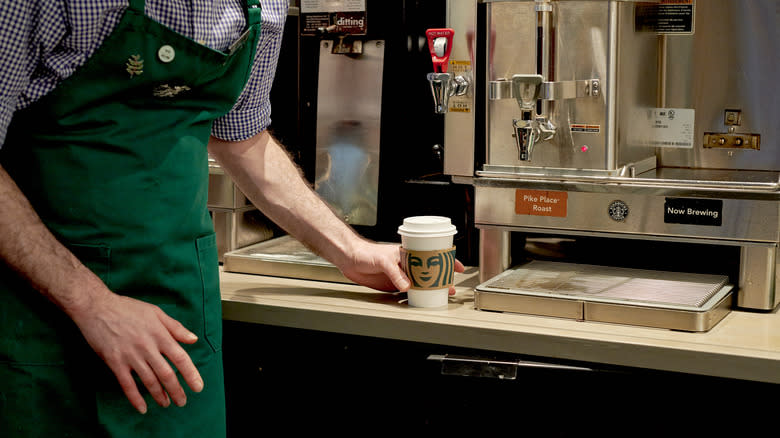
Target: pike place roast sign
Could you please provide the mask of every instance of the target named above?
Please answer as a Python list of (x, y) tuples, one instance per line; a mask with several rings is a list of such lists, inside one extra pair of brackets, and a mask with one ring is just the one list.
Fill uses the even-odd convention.
[(515, 210), (516, 214), (523, 215), (547, 216), (556, 217), (567, 217), (567, 210), (568, 192), (558, 191), (521, 190), (516, 190)]

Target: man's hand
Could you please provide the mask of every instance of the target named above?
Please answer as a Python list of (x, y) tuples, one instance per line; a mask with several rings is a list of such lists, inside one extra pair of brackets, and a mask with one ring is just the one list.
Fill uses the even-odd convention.
[[(399, 291), (404, 292), (409, 289), (410, 283), (400, 264), (400, 245), (374, 243), (363, 241), (355, 247), (351, 259), (338, 266), (346, 277), (358, 284), (382, 291)], [(464, 265), (456, 259), (454, 268), (455, 272), (464, 272)], [(452, 285), (449, 291), (450, 296), (455, 294), (455, 289)]]
[(141, 413), (146, 413), (147, 406), (133, 378), (133, 372), (137, 375), (158, 404), (163, 407), (170, 406), (171, 398), (178, 407), (187, 403), (186, 395), (175, 373), (166, 358), (173, 364), (193, 391), (200, 392), (204, 386), (201, 376), (188, 355), (179, 343), (193, 344), (198, 338), (177, 321), (166, 314), (158, 306), (108, 292), (90, 304), (90, 308), (73, 315), (74, 320), (89, 344), (111, 369), (131, 404)]

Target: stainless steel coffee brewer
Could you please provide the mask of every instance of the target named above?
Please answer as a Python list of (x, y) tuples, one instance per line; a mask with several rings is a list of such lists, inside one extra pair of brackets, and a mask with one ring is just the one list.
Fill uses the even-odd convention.
[[(773, 310), (780, 302), (777, 289), (780, 224), (780, 154), (778, 150), (778, 75), (780, 8), (775, 0), (665, 0), (648, 2), (552, 0), (488, 1), (448, 1), (447, 20), (450, 76), (461, 80), (442, 80), (439, 72), (428, 75), (436, 100), (434, 106), (445, 118), (445, 172), (458, 182), (475, 186), (475, 222), (480, 235), (479, 256), (482, 283), (476, 290), (476, 307), (487, 310), (512, 311), (699, 331), (709, 329), (734, 306), (746, 310)], [(536, 261), (520, 266), (512, 257), (514, 235), (636, 240), (645, 243), (673, 243), (699, 249), (696, 258), (707, 259), (710, 246), (730, 248), (738, 268), (734, 275), (686, 273), (687, 262), (660, 276), (655, 270)], [(675, 290), (684, 296), (703, 294), (696, 299), (676, 301)], [(430, 47), (434, 56), (444, 41)], [(637, 255), (626, 251), (624, 259)]]

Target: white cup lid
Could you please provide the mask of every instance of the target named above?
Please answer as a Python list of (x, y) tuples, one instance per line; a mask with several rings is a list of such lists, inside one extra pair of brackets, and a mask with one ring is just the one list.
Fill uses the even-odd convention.
[(398, 233), (403, 236), (414, 237), (439, 237), (455, 235), (457, 231), (455, 226), (451, 224), (451, 220), (447, 217), (435, 216), (414, 216), (405, 218), (402, 225), (398, 227)]

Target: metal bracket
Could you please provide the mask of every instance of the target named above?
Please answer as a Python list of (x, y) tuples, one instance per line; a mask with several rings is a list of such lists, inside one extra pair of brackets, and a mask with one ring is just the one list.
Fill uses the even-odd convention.
[(517, 368), (526, 368), (549, 369), (569, 371), (585, 371), (590, 372), (595, 370), (591, 368), (572, 366), (540, 362), (517, 360), (500, 360), (447, 354), (443, 355), (432, 354), (426, 359), (442, 362), (441, 374), (446, 375), (451, 375), (481, 377), (494, 378), (506, 380), (513, 380), (517, 378)]
[(760, 150), (760, 134), (723, 133), (704, 132), (703, 147), (706, 148), (719, 148)]
[[(538, 89), (537, 98), (544, 100), (559, 100), (601, 96), (601, 87), (599, 79), (587, 79), (585, 80), (562, 81), (546, 82), (539, 82)], [(490, 100), (495, 100), (513, 98), (517, 98), (518, 86), (518, 80), (512, 80), (500, 79), (495, 81), (491, 81), (489, 85), (488, 96)], [(534, 75), (514, 75), (517, 77)]]

